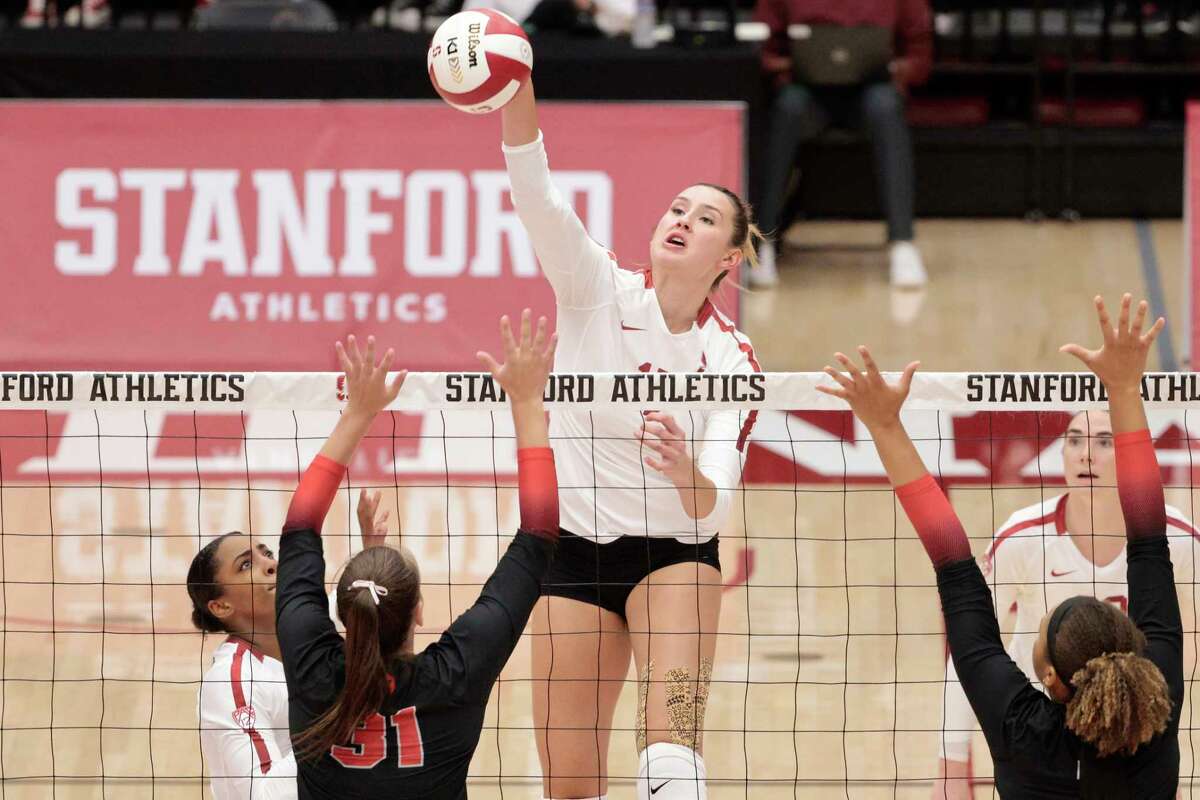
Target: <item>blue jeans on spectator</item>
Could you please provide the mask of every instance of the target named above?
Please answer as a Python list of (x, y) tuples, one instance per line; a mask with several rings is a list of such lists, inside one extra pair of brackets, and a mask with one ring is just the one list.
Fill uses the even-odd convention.
[(758, 221), (762, 229), (777, 238), (788, 181), (799, 145), (817, 136), (833, 123), (865, 129), (873, 145), (876, 176), (887, 224), (889, 242), (913, 240), (914, 173), (911, 137), (905, 117), (905, 100), (891, 82), (878, 82), (850, 87), (811, 87), (790, 83), (778, 92), (771, 114), (764, 186)]

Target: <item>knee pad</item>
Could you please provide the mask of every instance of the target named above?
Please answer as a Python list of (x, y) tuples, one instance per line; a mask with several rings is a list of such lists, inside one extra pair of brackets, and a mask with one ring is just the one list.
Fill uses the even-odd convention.
[(681, 745), (655, 741), (642, 751), (639, 758), (639, 769), (636, 787), (638, 800), (707, 800), (706, 785), (706, 768), (702, 757), (692, 749)]

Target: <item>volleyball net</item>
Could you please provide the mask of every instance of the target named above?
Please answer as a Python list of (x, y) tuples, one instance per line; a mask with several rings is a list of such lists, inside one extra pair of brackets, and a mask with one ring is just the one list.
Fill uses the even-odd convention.
[[(208, 797), (196, 710), (197, 689), (220, 637), (194, 631), (185, 583), (189, 563), (203, 544), (225, 531), (240, 530), (275, 544), (297, 478), (320, 447), (345, 401), (337, 373), (56, 373), (0, 373), (0, 585), (2, 589), (0, 753), (4, 797)], [(636, 373), (551, 375), (546, 404), (603, 414), (617, 408), (665, 410), (681, 418), (732, 407), (753, 423), (745, 468), (728, 524), (720, 532), (724, 600), (703, 741), (711, 797), (928, 797), (944, 735), (945, 645), (933, 570), (893, 496), (869, 435), (839, 401), (814, 390), (828, 379), (817, 373), (742, 375)], [(416, 647), (429, 642), (472, 602), (517, 527), (515, 447), (508, 407), (490, 377), (472, 373), (413, 373), (393, 408), (379, 416), (356, 455), (324, 530), (329, 576), (361, 546), (355, 508), (360, 488), (381, 490), (393, 536), (420, 561), (426, 612)], [(1074, 413), (1107, 406), (1095, 376), (1072, 373), (926, 373), (916, 375), (904, 419), (931, 472), (945, 487), (980, 555), (1014, 512), (1040, 504), (1055, 512), (1072, 476), (1064, 457), (1064, 434)], [(532, 682), (528, 632), (494, 691), (471, 773), (472, 797), (541, 797), (531, 711)], [(1151, 374), (1143, 385), (1167, 490), (1190, 555), (1196, 472), (1192, 444), (1200, 382), (1194, 374)], [(610, 798), (633, 794), (636, 682), (632, 667), (613, 722)], [(1188, 699), (1181, 726), (1184, 795), (1189, 795), (1195, 759), (1191, 681), (1196, 676), (1194, 563), (1176, 563), (1187, 638)], [(993, 797), (986, 746), (974, 732), (971, 765), (977, 797)], [(1024, 533), (1045, 538), (1069, 534), (1055, 516), (1044, 516)], [(999, 608), (1003, 627), (1014, 628), (1009, 608)]]

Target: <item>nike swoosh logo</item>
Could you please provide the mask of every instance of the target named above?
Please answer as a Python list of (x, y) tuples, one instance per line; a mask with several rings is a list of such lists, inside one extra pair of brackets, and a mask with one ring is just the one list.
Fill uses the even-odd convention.
[(621, 331), (645, 331), (645, 328), (640, 328), (627, 325), (623, 320), (621, 323)]
[(650, 790), (651, 795), (655, 794), (668, 783), (671, 781), (667, 780), (660, 784), (656, 787), (652, 787)]
[(1074, 572), (1074, 570), (1058, 571), (1052, 569), (1050, 573), (1052, 577), (1059, 577), (1064, 576), (1070, 574)]

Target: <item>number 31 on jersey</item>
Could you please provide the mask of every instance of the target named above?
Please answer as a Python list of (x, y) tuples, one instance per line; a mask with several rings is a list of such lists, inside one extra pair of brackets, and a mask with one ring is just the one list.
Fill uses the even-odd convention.
[(415, 713), (415, 707), (408, 707), (399, 711), (387, 718), (377, 713), (366, 718), (355, 731), (350, 746), (334, 745), (330, 752), (331, 757), (344, 767), (356, 769), (372, 769), (387, 757), (388, 741), (387, 730), (390, 723), (395, 728), (398, 745), (397, 764), (400, 768), (423, 767), (424, 758), (422, 738)]

